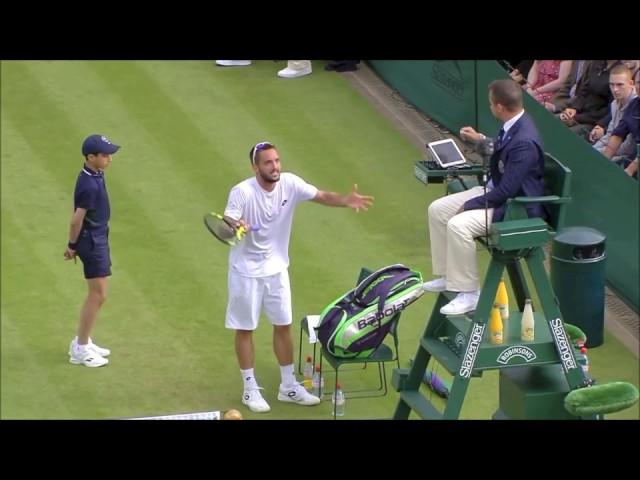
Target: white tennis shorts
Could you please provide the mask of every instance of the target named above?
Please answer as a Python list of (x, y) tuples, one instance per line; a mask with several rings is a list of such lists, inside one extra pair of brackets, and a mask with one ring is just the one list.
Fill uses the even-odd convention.
[(292, 323), (291, 291), (288, 270), (266, 277), (246, 277), (241, 275), (229, 268), (228, 279), (228, 288), (229, 296), (225, 324), (226, 328), (240, 330), (253, 330), (257, 328), (262, 310), (273, 325), (288, 325)]

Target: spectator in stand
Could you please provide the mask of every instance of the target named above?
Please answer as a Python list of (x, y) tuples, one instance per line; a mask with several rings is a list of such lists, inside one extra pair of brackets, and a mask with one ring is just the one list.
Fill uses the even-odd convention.
[[(627, 106), (633, 99), (637, 97), (631, 71), (624, 63), (616, 66), (611, 70), (609, 78), (609, 85), (614, 98), (610, 106), (610, 111), (608, 115), (596, 124), (590, 133), (589, 138), (595, 149), (602, 153), (608, 144), (612, 133), (619, 123), (623, 116)], [(632, 160), (636, 154), (636, 143), (630, 133), (624, 141), (612, 155), (611, 159), (614, 161), (620, 160)], [(625, 157), (621, 159), (619, 157)]]
[(612, 99), (612, 95), (609, 86), (609, 73), (614, 66), (621, 63), (620, 60), (593, 60), (587, 67), (577, 84), (575, 96), (568, 101), (567, 106), (557, 117), (575, 133), (586, 140), (597, 121), (604, 117), (607, 113), (608, 107)]
[[(614, 130), (607, 146), (603, 152), (604, 157), (611, 158), (627, 135), (631, 134), (636, 144), (640, 144), (640, 97), (637, 97), (630, 101), (626, 108), (623, 116), (618, 125)], [(636, 152), (635, 159), (626, 164), (620, 165), (625, 168), (625, 172), (637, 179), (638, 175), (638, 153)]]
[[(632, 79), (634, 80), (634, 84), (640, 82), (640, 60), (621, 60), (624, 64), (631, 72)], [(640, 92), (636, 91), (637, 94), (640, 95)]]
[[(511, 78), (522, 86), (525, 83), (534, 60), (503, 60), (504, 65), (507, 69)], [(513, 65), (517, 65), (514, 68)]]
[(537, 102), (543, 104), (546, 102), (550, 102), (554, 94), (563, 84), (569, 75), (572, 64), (572, 60), (535, 60), (529, 72), (527, 80), (523, 87)]
[(628, 175), (637, 180), (638, 180), (638, 164), (640, 156), (640, 154), (638, 154), (634, 160), (629, 163), (625, 169), (625, 171)]
[(567, 78), (554, 94), (550, 102), (545, 102), (544, 105), (547, 110), (553, 113), (558, 113), (565, 109), (570, 99), (574, 98), (577, 87), (577, 84), (585, 70), (591, 61), (585, 60), (573, 60), (570, 72)]

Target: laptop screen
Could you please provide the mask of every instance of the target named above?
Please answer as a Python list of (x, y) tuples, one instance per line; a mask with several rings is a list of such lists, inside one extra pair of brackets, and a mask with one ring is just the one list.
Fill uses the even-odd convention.
[(442, 140), (428, 143), (428, 147), (434, 159), (441, 167), (446, 168), (454, 166), (466, 164), (466, 159), (460, 151), (455, 143), (452, 139)]

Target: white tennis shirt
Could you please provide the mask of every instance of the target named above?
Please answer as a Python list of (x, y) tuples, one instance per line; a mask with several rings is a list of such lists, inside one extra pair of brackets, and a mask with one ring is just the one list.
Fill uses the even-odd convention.
[(231, 248), (229, 258), (229, 268), (246, 277), (264, 277), (284, 271), (289, 265), (288, 250), (294, 211), (298, 203), (312, 199), (316, 196), (318, 189), (293, 173), (284, 171), (272, 192), (267, 192), (260, 186), (255, 177), (242, 181), (231, 189), (224, 215), (236, 219), (243, 219), (253, 227), (260, 227), (257, 231), (248, 232), (243, 241)]

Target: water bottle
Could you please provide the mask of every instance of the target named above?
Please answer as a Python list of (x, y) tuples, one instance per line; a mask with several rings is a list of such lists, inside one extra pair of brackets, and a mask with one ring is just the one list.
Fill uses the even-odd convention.
[(522, 316), (521, 323), (521, 340), (523, 341), (530, 342), (534, 341), (535, 335), (535, 324), (534, 317), (531, 300), (529, 299), (525, 299), (525, 304)]
[(339, 383), (336, 386), (336, 390), (332, 398), (332, 402), (334, 406), (336, 416), (344, 416), (345, 412), (345, 407), (346, 399), (344, 394)]
[(314, 367), (311, 356), (306, 356), (306, 362), (303, 368), (303, 378), (304, 378), (303, 382), (304, 386), (308, 391), (312, 391), (312, 382), (314, 371)]
[(312, 394), (320, 398), (321, 393), (320, 392), (321, 390), (324, 391), (324, 379), (320, 373), (320, 366), (319, 364), (315, 366), (315, 371), (312, 378)]
[(582, 368), (584, 373), (587, 374), (589, 371), (589, 363), (587, 355), (587, 348), (583, 345), (581, 345), (580, 350), (580, 351), (583, 355), (583, 361), (579, 362)]

